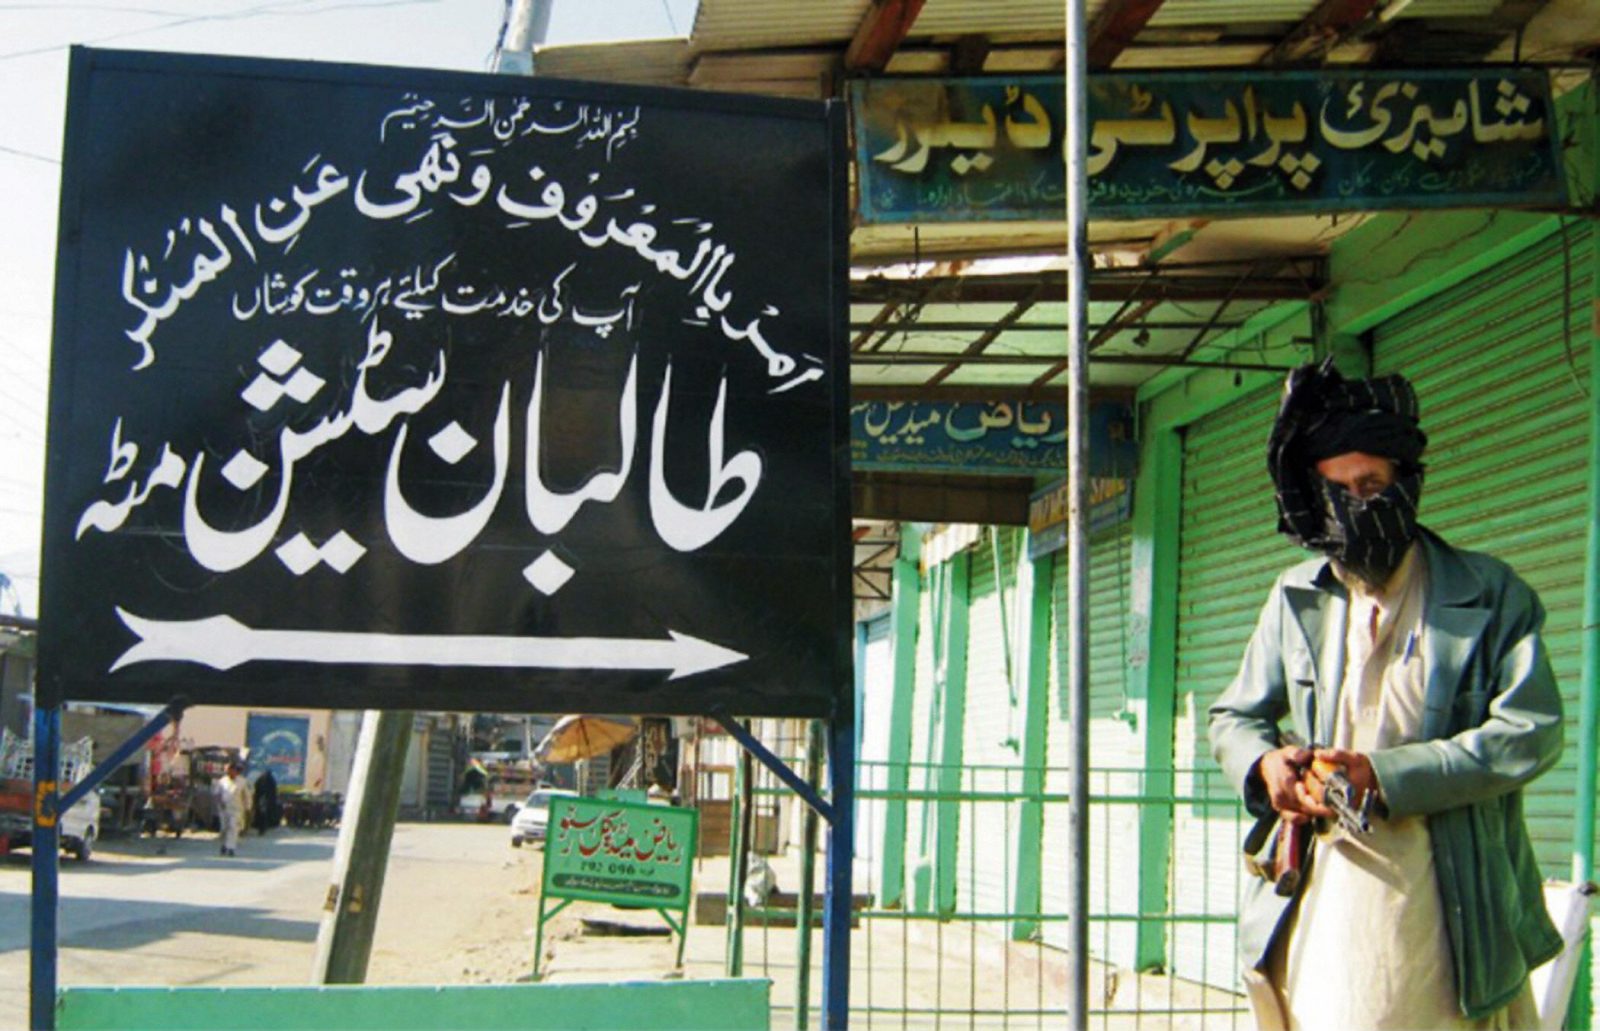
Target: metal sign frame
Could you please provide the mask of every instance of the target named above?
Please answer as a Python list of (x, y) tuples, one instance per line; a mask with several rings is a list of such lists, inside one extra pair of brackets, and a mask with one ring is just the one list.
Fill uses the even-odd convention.
[[(539, 981), (545, 923), (576, 900), (616, 903), (657, 911), (678, 939), (676, 967), (681, 969), (693, 896), (693, 867), (698, 848), (698, 810), (690, 807), (665, 806), (613, 799), (563, 796), (552, 799), (544, 844), (534, 950), (533, 979)], [(651, 904), (657, 894), (637, 889), (665, 883), (661, 878), (638, 879), (648, 872), (661, 848), (671, 849), (671, 862), (680, 867), (674, 884), (679, 896), (674, 904)], [(646, 843), (633, 832), (634, 824), (647, 822), (659, 829)], [(677, 837), (668, 823), (678, 824), (687, 832)], [(565, 811), (558, 824), (555, 810), (559, 807)]]

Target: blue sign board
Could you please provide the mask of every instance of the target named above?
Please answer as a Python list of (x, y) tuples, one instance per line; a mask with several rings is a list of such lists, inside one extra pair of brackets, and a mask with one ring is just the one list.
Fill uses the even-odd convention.
[(247, 720), (246, 744), (249, 751), (248, 762), (251, 770), (270, 769), (280, 788), (305, 787), (307, 746), (309, 735), (309, 717), (268, 715), (251, 713)]
[[(1111, 218), (1564, 203), (1564, 190), (1548, 76), (1543, 69), (1494, 68), (1443, 70), (1325, 70), (1298, 72), (1109, 73), (1089, 76), (1088, 200), (1094, 217)], [(862, 221), (885, 223), (934, 220), (1060, 219), (1064, 203), (1064, 88), (1059, 75), (1002, 78), (859, 80), (851, 84)]]
[[(1070, 494), (1068, 480), (1062, 479), (1030, 495), (1028, 553), (1030, 560), (1065, 549), (1070, 515)], [(1123, 523), (1131, 516), (1133, 483), (1131, 476), (1111, 477), (1091, 476), (1089, 484), (1087, 533), (1094, 535)]]
[[(1067, 423), (1064, 403), (998, 400), (987, 402), (905, 402), (873, 401), (854, 404), (851, 409), (852, 466), (855, 470), (960, 474), (1025, 475), (1038, 471), (1063, 470), (1067, 462)], [(1092, 402), (1089, 415), (1090, 461), (1092, 475), (1131, 475), (1138, 461), (1131, 408), (1120, 402)]]

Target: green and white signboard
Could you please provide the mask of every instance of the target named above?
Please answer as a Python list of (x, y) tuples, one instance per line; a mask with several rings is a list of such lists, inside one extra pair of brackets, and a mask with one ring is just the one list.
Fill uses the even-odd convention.
[(635, 908), (655, 908), (679, 938), (678, 961), (681, 966), (691, 889), (692, 864), (697, 848), (698, 816), (697, 809), (597, 798), (573, 797), (552, 800), (545, 846), (534, 968), (537, 979), (545, 921), (574, 901), (594, 901)]

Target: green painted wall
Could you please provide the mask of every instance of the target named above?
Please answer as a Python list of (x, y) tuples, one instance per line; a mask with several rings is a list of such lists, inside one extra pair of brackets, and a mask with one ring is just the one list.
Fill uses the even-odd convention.
[[(919, 565), (922, 530), (919, 526), (902, 527), (899, 556), (894, 562), (892, 575), (893, 693), (886, 772), (886, 790), (894, 793), (903, 792), (909, 787), (909, 763), (912, 753), (913, 705), (916, 677), (918, 618), (922, 599)], [(902, 904), (905, 891), (905, 843), (907, 839), (907, 813), (904, 795), (897, 795), (885, 801), (880, 890), (883, 906), (892, 907)]]
[(522, 1029), (763, 1029), (769, 1028), (770, 981), (763, 979), (705, 981), (417, 987), (346, 986), (278, 988), (69, 988), (61, 991), (57, 1005), (57, 1027), (64, 1031), (161, 1027), (165, 1031), (226, 1031), (230, 1029), (274, 1029), (304, 1031), (417, 1031), (424, 1029), (469, 1028), (479, 1031)]

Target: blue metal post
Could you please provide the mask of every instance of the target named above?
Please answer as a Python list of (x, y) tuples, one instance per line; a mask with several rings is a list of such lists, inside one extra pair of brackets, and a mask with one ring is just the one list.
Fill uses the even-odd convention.
[(823, 1027), (831, 1031), (848, 1027), (849, 1011), (850, 938), (853, 897), (852, 873), (854, 821), (855, 742), (854, 714), (846, 714), (835, 719), (830, 726), (830, 751), (828, 767), (832, 809), (827, 838), (827, 887), (823, 924), (825, 942), (822, 975)]
[(34, 790), (35, 796), (31, 845), (32, 879), (30, 966), (30, 1027), (36, 1031), (53, 1031), (55, 1024), (59, 854), (57, 793), (60, 759), (60, 707), (40, 707), (35, 709), (33, 743)]

